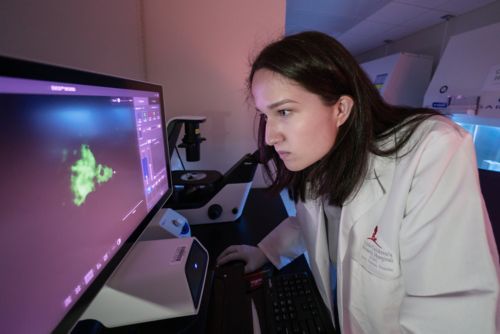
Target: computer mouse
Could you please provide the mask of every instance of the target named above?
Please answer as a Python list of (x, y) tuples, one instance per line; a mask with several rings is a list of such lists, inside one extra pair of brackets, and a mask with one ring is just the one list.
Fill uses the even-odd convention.
[(236, 261), (231, 261), (222, 265), (217, 266), (215, 269), (215, 275), (218, 276), (226, 276), (231, 275), (229, 276), (237, 275), (239, 276), (244, 274), (244, 268), (246, 264), (247, 263), (241, 260), (234, 260)]
[(230, 267), (237, 266), (243, 266), (243, 268), (246, 264), (246, 262), (242, 260), (235, 260), (231, 261), (223, 265), (226, 266)]

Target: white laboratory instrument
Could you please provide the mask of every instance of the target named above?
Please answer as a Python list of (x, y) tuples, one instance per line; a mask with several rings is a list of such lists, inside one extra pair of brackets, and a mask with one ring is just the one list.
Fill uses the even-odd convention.
[(424, 94), (430, 80), (433, 60), (431, 56), (408, 53), (398, 53), (360, 64), (379, 91), (386, 102), (395, 105), (403, 105), (415, 107), (421, 107)]
[(167, 239), (140, 241), (135, 244), (133, 248), (114, 272), (83, 314), (80, 320), (91, 319), (97, 320), (108, 327), (114, 327), (177, 317), (197, 314), (201, 303), (208, 264), (208, 253), (196, 238), (172, 238)]
[(500, 116), (500, 45), (499, 41), (500, 31), (500, 22), (460, 34), (451, 37), (447, 45), (425, 94), (424, 99), (424, 106), (438, 109), (453, 114), (465, 114), (496, 118)]
[(500, 46), (498, 42), (500, 34), (500, 23), (498, 23), (453, 36), (449, 41), (428, 88), (424, 98), (424, 106), (435, 108), (452, 115), (452, 119), (471, 133), (475, 144), (478, 167), (483, 170), (500, 171)]

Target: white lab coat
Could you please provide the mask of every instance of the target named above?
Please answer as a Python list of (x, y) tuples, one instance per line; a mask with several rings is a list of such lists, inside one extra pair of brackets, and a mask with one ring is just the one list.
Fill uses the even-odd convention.
[[(500, 275), (498, 253), (479, 186), (473, 141), (466, 132), (444, 117), (433, 117), (419, 126), (406, 147), (413, 148), (408, 154), (396, 159), (373, 157), (368, 175), (358, 193), (344, 204), (340, 220), (337, 260), (337, 287), (340, 323), (343, 334), (352, 333), (386, 334), (397, 333), (496, 333), (496, 328), (500, 328), (499, 285)], [(305, 251), (312, 272), (325, 304), (331, 308), (329, 259), (322, 199), (297, 204), (297, 215), (286, 219), (260, 242), (259, 246), (274, 265), (280, 268)]]

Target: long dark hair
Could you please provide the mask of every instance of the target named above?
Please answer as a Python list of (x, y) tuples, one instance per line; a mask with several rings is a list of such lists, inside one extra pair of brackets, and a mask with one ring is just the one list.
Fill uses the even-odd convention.
[[(293, 172), (288, 170), (272, 147), (265, 144), (265, 119), (261, 118), (259, 124), (258, 141), (261, 160), (269, 161), (265, 164), (265, 173), (271, 182), (270, 189), (276, 192), (288, 187), (295, 200), (304, 200), (308, 197), (328, 196), (330, 204), (341, 205), (359, 189), (368, 169), (370, 153), (381, 156), (393, 156), (405, 145), (416, 128), (423, 120), (440, 113), (432, 109), (392, 106), (384, 102), (378, 91), (350, 53), (338, 42), (333, 38), (320, 32), (304, 32), (294, 35), (290, 35), (270, 44), (263, 49), (253, 62), (247, 83), (250, 93), (254, 74), (260, 69), (268, 69), (296, 82), (310, 92), (318, 95), (326, 105), (331, 106), (343, 95), (349, 95), (354, 102), (350, 115), (345, 123), (340, 127), (334, 147), (321, 160), (301, 171)], [(381, 149), (380, 142), (394, 138), (394, 144)], [(307, 193), (305, 184), (309, 184)]]

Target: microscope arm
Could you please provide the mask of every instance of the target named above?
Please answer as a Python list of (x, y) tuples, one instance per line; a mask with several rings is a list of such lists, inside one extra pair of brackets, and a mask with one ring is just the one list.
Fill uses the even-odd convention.
[(171, 118), (167, 123), (167, 131), (168, 141), (169, 159), (171, 159), (183, 125), (185, 128), (185, 134), (182, 140), (182, 144), (179, 146), (186, 148), (186, 156), (188, 161), (199, 161), (199, 144), (206, 139), (200, 136), (199, 128), (199, 124), (205, 121), (207, 117), (201, 116), (182, 116)]

